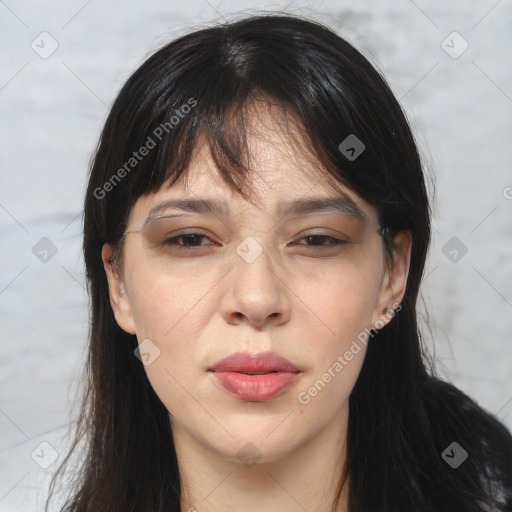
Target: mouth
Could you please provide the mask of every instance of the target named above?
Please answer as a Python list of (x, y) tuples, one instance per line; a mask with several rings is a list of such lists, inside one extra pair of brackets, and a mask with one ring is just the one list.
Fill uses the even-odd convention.
[(273, 352), (266, 352), (257, 354), (243, 353), (239, 352), (231, 355), (221, 360), (208, 370), (221, 388), (229, 394), (243, 401), (251, 401), (260, 402), (269, 400), (281, 394), (297, 380), (301, 372), (298, 368), (289, 361), (278, 354)]

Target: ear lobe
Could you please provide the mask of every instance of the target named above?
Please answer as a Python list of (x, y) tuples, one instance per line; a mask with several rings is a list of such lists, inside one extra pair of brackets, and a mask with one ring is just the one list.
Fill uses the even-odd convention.
[(125, 331), (130, 334), (135, 334), (136, 330), (131, 309), (131, 303), (126, 291), (125, 284), (121, 275), (112, 260), (114, 252), (112, 245), (104, 243), (101, 254), (103, 263), (108, 283), (110, 303), (116, 320), (119, 326)]
[(412, 234), (408, 231), (403, 231), (398, 233), (392, 241), (393, 251), (393, 267), (387, 270), (382, 282), (380, 293), (372, 319), (372, 327), (380, 329), (390, 321), (394, 315), (387, 312), (387, 308), (393, 308), (394, 305), (399, 305), (405, 294), (410, 265), (410, 261), (412, 245)]

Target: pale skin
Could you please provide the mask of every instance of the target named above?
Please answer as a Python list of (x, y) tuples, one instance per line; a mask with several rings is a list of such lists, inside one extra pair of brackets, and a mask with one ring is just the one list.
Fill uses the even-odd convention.
[[(399, 233), (394, 240), (396, 250), (393, 268), (386, 266), (376, 209), (348, 188), (341, 188), (367, 216), (362, 222), (347, 214), (327, 212), (279, 217), (276, 213), (277, 202), (340, 195), (329, 186), (312, 161), (304, 158), (273, 118), (270, 111), (264, 109), (250, 121), (249, 142), (252, 168), (251, 193), (257, 204), (246, 201), (223, 183), (212, 161), (206, 144), (199, 144), (189, 170), (187, 182), (161, 188), (156, 194), (139, 198), (129, 215), (128, 230), (139, 230), (153, 207), (170, 198), (211, 198), (224, 202), (229, 210), (226, 216), (195, 212), (176, 221), (176, 233), (186, 228), (207, 233), (203, 248), (174, 248), (157, 254), (147, 247), (141, 234), (126, 235), (121, 269), (111, 264), (112, 247), (105, 243), (102, 253), (115, 318), (122, 329), (137, 336), (139, 343), (150, 338), (161, 354), (145, 369), (151, 384), (169, 412), (183, 486), (182, 511), (293, 511), (324, 512), (330, 510), (344, 458), (349, 411), (348, 399), (364, 360), (365, 345), (360, 343), (362, 349), (306, 406), (297, 399), (300, 392), (307, 391), (366, 328), (385, 325), (391, 318), (382, 312), (403, 299), (409, 267), (411, 243), (410, 233)], [(233, 398), (216, 384), (207, 368), (229, 354), (243, 350), (255, 353), (272, 350), (291, 361), (302, 371), (297, 381), (284, 393), (266, 402), (249, 402)], [(252, 263), (245, 261), (235, 250), (250, 235), (263, 251)], [(304, 240), (306, 235), (321, 235), (344, 239), (349, 231), (349, 243), (323, 249)], [(257, 464), (246, 466), (238, 452), (256, 446)], [(343, 490), (337, 512), (347, 512), (346, 494)]]

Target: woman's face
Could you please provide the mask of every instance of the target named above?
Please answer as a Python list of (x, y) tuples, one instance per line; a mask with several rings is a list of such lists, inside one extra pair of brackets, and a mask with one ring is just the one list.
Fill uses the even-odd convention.
[[(334, 431), (348, 418), (348, 397), (355, 383), (365, 355), (368, 328), (384, 326), (392, 316), (383, 314), (384, 308), (400, 302), (404, 292), (408, 262), (408, 237), (396, 239), (402, 244), (406, 258), (390, 272), (386, 268), (376, 209), (346, 188), (342, 195), (331, 188), (318, 168), (292, 145), (281, 128), (268, 113), (253, 117), (248, 137), (251, 157), (251, 195), (256, 204), (251, 204), (224, 185), (204, 144), (198, 146), (190, 167), (187, 182), (161, 188), (156, 194), (139, 198), (129, 217), (126, 237), (120, 274), (108, 263), (112, 248), (104, 246), (103, 257), (109, 280), (112, 305), (120, 327), (137, 336), (142, 359), (151, 384), (170, 414), (174, 436), (232, 461), (277, 461), (330, 429)], [(188, 203), (183, 210), (170, 202), (175, 201), (214, 201), (219, 208), (212, 210)], [(149, 216), (165, 215), (179, 215), (145, 222)], [(337, 198), (328, 204), (321, 201)]]

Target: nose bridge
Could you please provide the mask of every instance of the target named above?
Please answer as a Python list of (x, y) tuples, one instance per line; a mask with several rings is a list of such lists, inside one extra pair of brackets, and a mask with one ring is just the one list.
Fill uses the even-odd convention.
[(270, 234), (262, 232), (257, 233), (252, 230), (251, 234), (246, 236), (237, 246), (235, 255), (236, 281), (239, 283), (240, 287), (248, 284), (252, 290), (267, 293), (274, 292), (278, 287), (276, 272), (272, 250), (273, 245), (270, 240)]
[(236, 248), (233, 257), (233, 266), (229, 283), (229, 289), (223, 299), (223, 313), (229, 315), (243, 315), (252, 322), (260, 323), (272, 315), (284, 316), (287, 309), (287, 302), (285, 288), (281, 280), (277, 276), (277, 270), (271, 248), (270, 235), (262, 232), (256, 233), (252, 230), (250, 235), (246, 236)]

